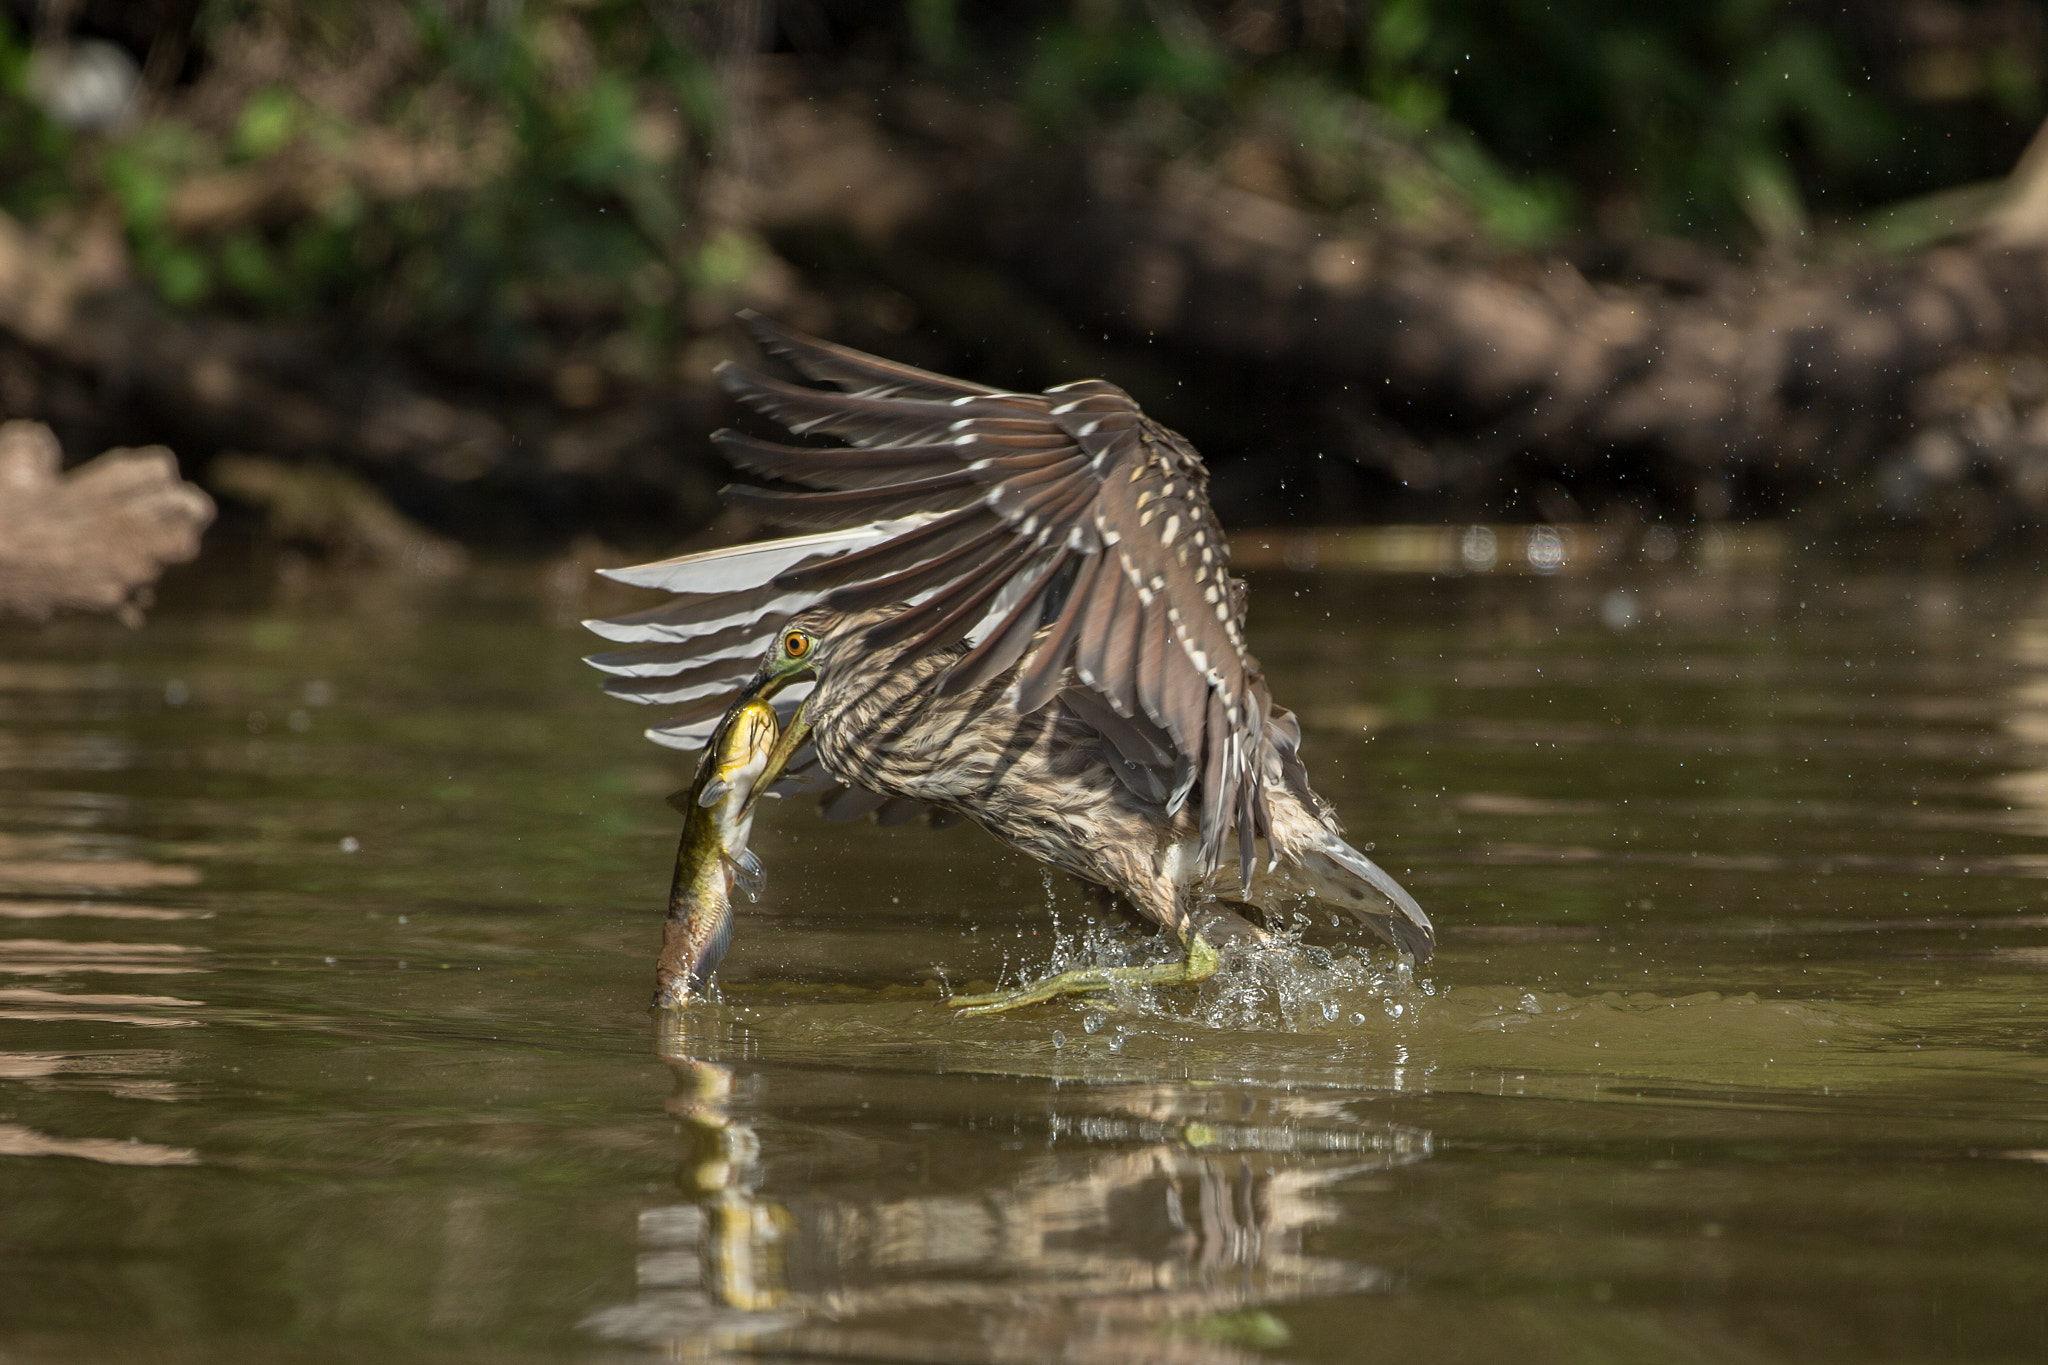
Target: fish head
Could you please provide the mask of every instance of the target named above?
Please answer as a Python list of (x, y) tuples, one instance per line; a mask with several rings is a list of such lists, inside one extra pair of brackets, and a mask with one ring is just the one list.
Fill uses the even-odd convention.
[(772, 706), (757, 697), (740, 703), (729, 716), (716, 741), (714, 776), (727, 802), (743, 805), (749, 800), (756, 782), (764, 772), (779, 736), (779, 724)]

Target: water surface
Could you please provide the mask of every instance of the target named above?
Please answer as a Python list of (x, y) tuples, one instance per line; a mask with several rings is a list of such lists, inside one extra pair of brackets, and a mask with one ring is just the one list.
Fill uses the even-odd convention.
[(256, 589), (199, 566), (141, 632), (86, 619), (0, 633), (0, 1357), (9, 1361), (821, 1359), (912, 1361), (2039, 1361), (2048, 1345), (2048, 732), (2048, 584), (2029, 571), (1905, 575), (1813, 563), (1702, 568), (1682, 561), (1571, 577), (1267, 572), (1254, 578), (1255, 643), (1281, 700), (1302, 711), (1315, 781), (1442, 927), (1439, 957), (1410, 975), (1365, 936), (1305, 913), (1302, 942), (1193, 990), (957, 1022), (937, 1004), (941, 987), (1146, 952), (1144, 935), (976, 831), (827, 825), (788, 802), (756, 826), (770, 890), (743, 914), (718, 1001), (660, 1027), (646, 1011), (685, 762), (638, 738), (657, 717), (598, 695), (574, 618), (639, 600), (596, 596), (573, 566), (488, 568), (453, 581), (287, 579)]

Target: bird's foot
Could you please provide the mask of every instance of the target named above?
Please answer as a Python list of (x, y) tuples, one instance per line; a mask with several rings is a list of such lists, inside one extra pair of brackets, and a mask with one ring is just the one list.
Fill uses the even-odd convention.
[(975, 995), (951, 995), (944, 1002), (962, 1016), (1001, 1013), (1061, 997), (1113, 989), (1119, 987), (1194, 985), (1214, 975), (1221, 963), (1217, 951), (1199, 933), (1189, 939), (1187, 956), (1183, 961), (1137, 967), (1100, 967), (1069, 970), (1020, 989)]

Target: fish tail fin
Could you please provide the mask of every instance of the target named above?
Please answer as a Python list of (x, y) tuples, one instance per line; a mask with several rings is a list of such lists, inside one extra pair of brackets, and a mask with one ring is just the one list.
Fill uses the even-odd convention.
[(704, 934), (706, 911), (701, 907), (691, 907), (688, 913), (676, 913), (674, 906), (664, 925), (663, 947), (657, 964), (655, 1008), (677, 1008), (704, 994), (731, 944), (733, 920), (729, 907), (719, 905), (708, 935)]
[(701, 994), (708, 988), (711, 979), (718, 969), (731, 946), (733, 930), (733, 917), (728, 912), (721, 919), (698, 960), (693, 964), (690, 974), (692, 993)]

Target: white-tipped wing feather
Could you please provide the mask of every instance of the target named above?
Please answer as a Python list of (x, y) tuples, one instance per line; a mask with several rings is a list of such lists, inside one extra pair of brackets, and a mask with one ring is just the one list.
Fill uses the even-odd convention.
[(925, 515), (910, 516), (815, 534), (726, 547), (639, 565), (597, 571), (603, 576), (621, 583), (681, 594), (720, 594), (757, 589), (770, 583), (775, 577), (809, 561), (821, 561), (898, 535), (931, 519)]
[[(733, 504), (801, 534), (605, 572), (610, 579), (675, 594), (654, 608), (585, 625), (623, 648), (589, 656), (615, 696), (682, 709), (647, 736), (674, 748), (699, 746), (789, 620), (818, 605), (849, 612), (907, 602), (868, 631), (866, 647), (904, 646), (903, 658), (966, 644), (938, 691), (951, 696), (1015, 670), (1009, 697), (1027, 715), (1057, 699), (1106, 741), (1123, 784), (1172, 816), (1186, 807), (1198, 821), (1201, 873), (1214, 875), (1229, 847), (1249, 895), (1256, 837), (1278, 852), (1269, 793), (1284, 789), (1327, 816), (1301, 770), (1292, 718), (1274, 709), (1258, 665), (1245, 648), (1243, 586), (1228, 573), (1228, 546), (1208, 503), (1203, 461), (1183, 438), (1147, 418), (1123, 390), (1094, 379), (1036, 394), (1003, 392), (855, 352), (748, 317), (756, 338), (826, 390), (781, 382), (729, 364), (719, 370), (727, 391), (797, 434), (838, 436), (845, 446), (782, 445), (724, 430), (712, 438), (734, 465), (780, 486), (728, 488)], [(1432, 936), (1426, 916), (1397, 884), (1322, 822), (1293, 849), (1320, 891), (1363, 912), (1368, 895), (1391, 901), (1394, 938), (1424, 957)], [(832, 817), (902, 818), (914, 806), (836, 784), (826, 799)], [(776, 707), (786, 720), (808, 686), (783, 692)]]
[(851, 611), (905, 600), (918, 605), (873, 631), (873, 646), (908, 642), (913, 653), (970, 642), (947, 688), (973, 687), (1015, 667), (1018, 708), (1031, 713), (1076, 684), (1100, 696), (1114, 714), (1162, 737), (1172, 755), (1171, 806), (1196, 799), (1203, 862), (1213, 870), (1232, 830), (1243, 848), (1268, 831), (1259, 756), (1269, 701), (1257, 664), (1244, 648), (1242, 587), (1227, 574), (1228, 547), (1209, 506), (1203, 462), (1183, 438), (1146, 418), (1125, 392), (1099, 379), (1064, 385), (1043, 394), (1010, 393), (954, 381), (806, 338), (754, 319), (756, 337), (804, 373), (843, 392), (787, 384), (728, 364), (719, 372), (728, 392), (797, 433), (832, 435), (851, 444), (837, 447), (778, 445), (726, 431), (714, 437), (733, 464), (786, 486), (727, 490), (735, 503), (780, 524), (829, 536), (926, 514), (921, 521), (855, 549), (794, 565), (772, 579), (775, 588), (817, 593), (820, 602)]
[(655, 733), (664, 744), (695, 743), (713, 706), (739, 688), (786, 621), (817, 604), (850, 610), (903, 601), (914, 606), (879, 629), (875, 645), (908, 641), (913, 652), (970, 643), (947, 687), (972, 687), (1015, 667), (1018, 705), (1030, 713), (1077, 686), (1100, 698), (1143, 791), (1165, 784), (1173, 810), (1197, 794), (1204, 861), (1213, 869), (1233, 828), (1244, 848), (1267, 829), (1258, 759), (1267, 704), (1257, 665), (1243, 649), (1241, 590), (1227, 574), (1227, 546), (1207, 503), (1203, 464), (1184, 440), (1147, 419), (1123, 391), (1099, 380), (1066, 385), (1045, 394), (1006, 393), (870, 357), (751, 319), (762, 344), (842, 393), (787, 384), (728, 365), (720, 373), (728, 391), (797, 432), (839, 435), (850, 447), (783, 446), (724, 431), (714, 438), (736, 466), (783, 482), (786, 487), (728, 489), (734, 503), (805, 534), (608, 571), (612, 580), (676, 593), (675, 600), (626, 617), (586, 622), (596, 634), (633, 648), (590, 656), (616, 696), (687, 708)]

